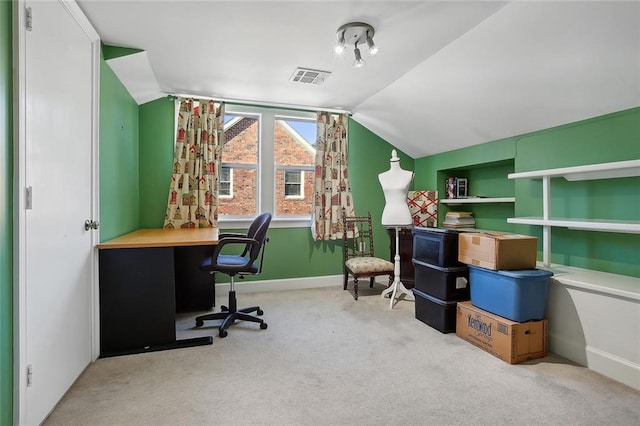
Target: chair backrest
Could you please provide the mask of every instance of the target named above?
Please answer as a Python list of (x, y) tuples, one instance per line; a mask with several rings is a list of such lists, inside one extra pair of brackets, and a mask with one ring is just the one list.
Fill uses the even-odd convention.
[[(201, 264), (201, 269), (207, 269), (214, 272), (220, 272), (232, 275), (255, 275), (261, 273), (266, 243), (268, 240), (267, 233), (271, 220), (271, 214), (267, 212), (262, 214), (254, 219), (246, 234), (237, 234), (231, 233), (225, 234), (214, 248), (212, 256), (205, 259)], [(228, 246), (237, 248), (243, 247), (242, 253), (238, 255), (222, 255), (223, 247), (230, 247)], [(257, 244), (245, 242), (248, 240), (255, 240)]]
[(343, 214), (343, 247), (344, 261), (354, 257), (375, 257), (373, 237), (373, 232), (370, 212), (365, 216), (358, 216), (348, 217)]
[[(254, 219), (247, 232), (247, 237), (255, 240), (261, 243), (257, 246), (248, 246), (250, 258), (255, 261), (261, 253), (264, 254), (264, 246), (267, 239), (267, 232), (269, 228), (272, 216), (269, 212), (265, 212)], [(260, 270), (262, 263), (262, 256), (260, 262)]]

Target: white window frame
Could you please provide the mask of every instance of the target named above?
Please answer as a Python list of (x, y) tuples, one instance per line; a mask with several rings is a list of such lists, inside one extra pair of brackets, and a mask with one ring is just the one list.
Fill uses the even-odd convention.
[[(313, 171), (313, 166), (308, 167), (300, 166), (289, 166), (275, 167), (275, 120), (315, 120), (316, 113), (312, 112), (244, 105), (225, 104), (225, 114), (241, 115), (256, 118), (259, 124), (258, 141), (258, 158), (256, 182), (257, 187), (256, 202), (256, 215), (249, 217), (220, 215), (218, 219), (220, 229), (239, 228), (245, 228), (249, 226), (255, 216), (267, 211), (273, 214), (271, 227), (282, 228), (310, 227), (311, 215), (297, 216), (279, 216), (275, 214), (276, 199), (276, 169), (288, 168)], [(236, 168), (253, 168), (253, 165), (228, 163), (222, 162), (222, 166)]]
[[(304, 183), (305, 185), (305, 171), (297, 166), (291, 166), (293, 167), (279, 168), (283, 170), (283, 184), (284, 186), (283, 191), (283, 195), (285, 199), (296, 200), (305, 199)], [(294, 195), (287, 195), (286, 192), (287, 181), (286, 178), (287, 172), (300, 172), (300, 182), (294, 183), (289, 181), (289, 184), (295, 184), (299, 186), (300, 190), (298, 194)]]
[[(224, 199), (232, 199), (234, 195), (234, 168), (230, 167), (223, 163), (222, 168), (225, 168), (229, 170), (229, 195), (224, 195), (219, 193), (219, 198)], [(222, 179), (220, 179), (218, 184), (222, 183)]]

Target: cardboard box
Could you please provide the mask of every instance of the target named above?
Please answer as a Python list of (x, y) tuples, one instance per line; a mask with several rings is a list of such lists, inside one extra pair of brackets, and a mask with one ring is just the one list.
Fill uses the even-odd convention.
[(494, 270), (506, 270), (535, 269), (537, 252), (537, 237), (517, 234), (468, 233), (460, 233), (459, 237), (458, 258), (459, 262)]
[(482, 310), (472, 305), (470, 301), (457, 302), (456, 332), (457, 336), (482, 349), (492, 355), (510, 364), (515, 364), (547, 356), (548, 350), (548, 319), (518, 323)]

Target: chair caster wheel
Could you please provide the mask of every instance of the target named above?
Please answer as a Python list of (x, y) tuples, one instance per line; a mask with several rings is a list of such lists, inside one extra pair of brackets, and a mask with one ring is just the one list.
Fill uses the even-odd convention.
[(268, 326), (267, 323), (261, 323), (260, 325), (260, 329), (267, 329)]
[(259, 308), (256, 312), (257, 315), (260, 316), (264, 314), (264, 311), (260, 309)]
[(203, 326), (203, 320), (196, 320), (196, 327), (200, 327)]
[(225, 330), (220, 330), (219, 333), (219, 337), (222, 338), (226, 337), (228, 334), (229, 333)]
[(226, 306), (222, 305), (221, 307), (221, 311), (226, 312), (230, 311), (228, 310), (230, 309)]

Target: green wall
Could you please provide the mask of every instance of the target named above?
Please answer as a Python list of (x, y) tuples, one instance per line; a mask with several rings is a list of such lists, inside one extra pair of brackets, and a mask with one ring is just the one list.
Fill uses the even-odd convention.
[[(445, 176), (468, 176), (470, 194), (494, 197), (515, 196), (516, 204), (497, 204), (448, 206), (440, 205), (439, 223), (448, 209), (474, 211), (478, 228), (536, 235), (539, 239), (539, 259), (541, 259), (542, 227), (536, 226), (506, 224), (507, 216), (542, 216), (542, 180), (507, 180), (508, 173), (636, 159), (640, 158), (640, 107), (629, 110), (458, 150), (416, 159), (416, 189), (437, 189), (443, 194)], [(551, 180), (551, 216), (562, 217), (625, 220), (637, 220), (640, 216), (640, 177), (576, 182), (568, 182), (561, 178)], [(561, 228), (552, 228), (551, 262), (631, 276), (640, 277), (640, 235), (572, 230)]]
[[(139, 148), (140, 192), (140, 227), (161, 227), (163, 223), (173, 160), (174, 104), (170, 98), (163, 98), (139, 106), (140, 128)], [(382, 257), (389, 257), (389, 239), (384, 228), (379, 224), (384, 202), (384, 197), (376, 176), (389, 168), (392, 147), (383, 140), (350, 118), (349, 127), (350, 182), (357, 214), (372, 212), (377, 254)], [(317, 242), (312, 239), (310, 228), (273, 228), (269, 231), (270, 240), (265, 257), (265, 264), (269, 265), (258, 278), (262, 280), (333, 275), (342, 273), (342, 241)], [(404, 153), (399, 152), (403, 168), (413, 170), (413, 160)]]
[(100, 141), (99, 151), (100, 199), (100, 241), (105, 241), (139, 228), (140, 218), (139, 161), (139, 129), (138, 106), (108, 65), (101, 58), (100, 67), (100, 127), (99, 131)]
[(140, 157), (139, 161), (140, 179), (140, 228), (159, 228), (163, 227), (173, 166), (174, 144), (174, 131), (175, 109), (173, 97), (165, 97), (139, 106), (140, 135), (139, 142)]
[(12, 71), (12, 11), (11, 2), (2, 0), (0, 4), (0, 382), (0, 425), (11, 425), (13, 421), (13, 268), (13, 199), (13, 156)]

